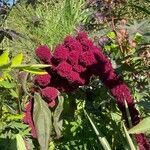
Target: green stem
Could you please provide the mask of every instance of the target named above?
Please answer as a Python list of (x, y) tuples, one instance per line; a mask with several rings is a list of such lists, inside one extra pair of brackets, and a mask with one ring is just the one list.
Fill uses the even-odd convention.
[[(126, 99), (125, 101), (125, 107), (128, 121), (129, 127), (130, 128), (132, 128), (133, 124), (132, 126), (132, 121), (131, 117), (128, 106)], [(131, 137), (133, 141), (134, 145), (137, 145), (137, 143), (134, 136), (132, 134)]]
[(96, 127), (96, 126), (88, 114), (85, 109), (83, 109), (85, 114), (90, 122), (93, 128), (93, 129), (95, 132), (98, 138), (98, 139), (102, 146), (104, 150), (111, 150), (111, 148), (107, 140), (103, 134), (99, 131), (98, 130)]

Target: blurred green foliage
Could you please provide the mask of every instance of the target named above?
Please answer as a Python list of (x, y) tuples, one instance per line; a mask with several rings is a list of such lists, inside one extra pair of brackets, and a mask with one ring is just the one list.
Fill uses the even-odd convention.
[(75, 31), (76, 25), (77, 25), (82, 21), (85, 19), (84, 10), (82, 9), (84, 2), (84, 0), (75, 1), (75, 0), (54, 1), (45, 1), (45, 2), (41, 0), (38, 4), (37, 2), (36, 8), (31, 5), (26, 5), (26, 3), (21, 1), (21, 2), (16, 4), (11, 11), (6, 21), (5, 22), (5, 28), (11, 29), (11, 30), (16, 32), (16, 35), (13, 31), (12, 36), (12, 41), (7, 42), (7, 39), (3, 39), (5, 44), (4, 49), (9, 48), (11, 52), (15, 55), (19, 52), (21, 52), (25, 54), (25, 58), (26, 62), (35, 62), (34, 51), (34, 50), (38, 45), (42, 44), (46, 44), (52, 49), (54, 48), (56, 44), (60, 43), (66, 35), (71, 34)]

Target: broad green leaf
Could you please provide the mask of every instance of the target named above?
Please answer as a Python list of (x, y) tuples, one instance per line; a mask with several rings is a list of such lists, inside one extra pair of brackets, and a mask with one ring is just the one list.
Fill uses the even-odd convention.
[(18, 98), (18, 96), (17, 92), (12, 89), (10, 89), (10, 95), (15, 98)]
[(142, 20), (139, 22), (135, 21), (131, 24), (126, 25), (125, 27), (127, 30), (129, 34), (129, 35), (130, 38), (134, 38), (137, 33), (143, 36), (144, 42), (146, 38), (147, 43), (148, 42), (150, 41), (150, 24), (149, 20)]
[(54, 141), (51, 141), (50, 143), (49, 150), (55, 150), (55, 145)]
[(21, 52), (20, 54), (19, 54), (16, 56), (11, 60), (12, 64), (12, 66), (20, 65), (22, 63), (23, 55)]
[(53, 117), (53, 124), (58, 140), (61, 136), (61, 134), (63, 121), (61, 117), (61, 115), (63, 110), (63, 106), (64, 100), (63, 96), (58, 96), (58, 104), (54, 112)]
[(9, 89), (15, 87), (15, 83), (10, 83), (9, 81), (5, 81), (4, 80), (0, 81), (0, 87), (8, 88)]
[(21, 135), (19, 134), (16, 135), (17, 146), (17, 150), (26, 150), (26, 148), (25, 143)]
[(110, 38), (113, 39), (115, 39), (116, 36), (114, 32), (110, 32), (106, 35)]
[(135, 134), (144, 133), (148, 131), (150, 131), (150, 117), (146, 117), (148, 118), (145, 118), (136, 125), (129, 130), (128, 133), (131, 134)]
[(33, 120), (35, 125), (38, 141), (40, 145), (40, 149), (43, 150), (48, 150), (48, 148), (50, 137), (52, 126), (52, 120), (51, 120), (52, 118), (50, 109), (48, 108), (48, 104), (42, 99), (39, 93), (35, 93), (34, 96), (34, 101), (33, 116)]
[(23, 115), (21, 114), (12, 114), (7, 117), (7, 121), (9, 121), (10, 122), (11, 120), (11, 124), (15, 119), (15, 121), (19, 121), (23, 119)]
[(11, 75), (9, 74), (9, 70), (5, 71), (3, 73), (3, 78), (8, 80), (11, 81), (12, 79)]
[(22, 65), (18, 65), (14, 66), (14, 68), (21, 69), (33, 68), (34, 69), (40, 69), (48, 67), (51, 67), (51, 65), (41, 64), (20, 64)]
[[(27, 126), (29, 125), (24, 124), (20, 122), (17, 122), (13, 121), (11, 125), (11, 127), (24, 130), (30, 127)], [(30, 132), (30, 129), (29, 130)]]
[(112, 119), (116, 122), (120, 122), (121, 118), (121, 115), (116, 113), (111, 112), (113, 113), (111, 113)]
[(47, 72), (40, 69), (37, 69), (29, 68), (27, 69), (22, 69), (25, 71), (29, 73), (42, 75), (47, 74)]
[(42, 68), (51, 67), (51, 65), (43, 64), (34, 64), (29, 67), (34, 68)]
[(1, 65), (0, 66), (0, 70), (6, 70), (10, 68), (11, 66), (11, 62)]
[(133, 141), (128, 132), (123, 122), (122, 121), (123, 130), (124, 128), (125, 137), (126, 137), (129, 144), (131, 150), (136, 150), (136, 148)]
[[(111, 148), (107, 140), (103, 134), (98, 130), (95, 124), (92, 120), (91, 118), (86, 111), (85, 109), (84, 112), (91, 124), (93, 128), (93, 131), (94, 129), (96, 136), (97, 134), (98, 139), (103, 147), (104, 149), (105, 150), (111, 150)], [(134, 149), (133, 148), (133, 150), (134, 150)]]
[(144, 107), (144, 109), (150, 112), (150, 101), (141, 101), (137, 103), (139, 105)]
[(0, 66), (8, 63), (9, 59), (9, 53), (10, 52), (6, 51), (1, 55), (0, 56)]
[(17, 111), (12, 107), (8, 104), (4, 104), (3, 107), (4, 109), (4, 106), (7, 111), (8, 112), (12, 114), (12, 115), (17, 114)]
[(23, 64), (21, 65), (11, 66), (14, 68), (26, 71), (27, 72), (35, 74), (42, 74), (40, 75), (45, 74), (47, 74), (47, 72), (42, 70), (42, 68), (50, 67), (52, 65), (38, 64), (30, 65), (32, 64), (29, 65)]
[(141, 34), (137, 33), (136, 34), (134, 38), (135, 41), (139, 43), (143, 40), (143, 36)]

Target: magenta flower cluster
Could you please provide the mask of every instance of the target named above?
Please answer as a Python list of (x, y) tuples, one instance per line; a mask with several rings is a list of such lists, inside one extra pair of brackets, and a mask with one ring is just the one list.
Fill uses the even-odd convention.
[[(34, 79), (34, 83), (41, 88), (41, 94), (44, 99), (49, 105), (50, 107), (54, 107), (56, 99), (58, 95), (58, 91), (63, 92), (71, 92), (78, 88), (79, 86), (83, 86), (88, 84), (92, 75), (99, 76), (104, 85), (108, 88), (115, 99), (117, 104), (123, 115), (123, 117), (126, 121), (128, 126), (128, 121), (125, 108), (125, 101), (127, 102), (129, 109), (133, 125), (137, 124), (140, 120), (138, 111), (136, 110), (133, 98), (129, 89), (127, 85), (123, 81), (116, 73), (112, 66), (110, 61), (107, 57), (102, 51), (102, 50), (95, 45), (94, 44), (91, 39), (89, 39), (86, 33), (81, 32), (75, 37), (71, 36), (67, 36), (64, 40), (64, 42), (56, 46), (53, 55), (47, 46), (43, 45), (39, 46), (35, 51), (36, 54), (40, 61), (46, 64), (51, 64), (53, 67), (46, 69), (48, 73), (47, 75), (37, 75)], [(149, 147), (150, 145), (142, 134), (136, 135), (137, 141), (140, 147), (143, 150), (141, 147)], [(26, 121), (31, 127), (34, 130), (32, 121), (30, 116), (29, 118), (30, 121)], [(29, 114), (28, 109), (29, 106), (27, 106), (27, 110), (25, 118), (28, 118)]]
[(31, 129), (31, 131), (33, 138), (34, 138), (38, 137), (36, 135), (36, 130), (34, 124), (32, 115), (33, 113), (33, 100), (31, 97), (30, 100), (26, 107), (24, 119), (23, 117), (23, 121), (27, 124), (28, 124)]

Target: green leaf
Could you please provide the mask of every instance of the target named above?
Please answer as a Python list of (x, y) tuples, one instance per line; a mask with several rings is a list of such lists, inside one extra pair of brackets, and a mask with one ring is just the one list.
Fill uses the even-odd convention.
[(18, 94), (16, 93), (17, 92), (12, 89), (10, 89), (10, 95), (15, 98), (18, 98)]
[(52, 120), (51, 120), (52, 118), (50, 109), (48, 108), (48, 104), (42, 99), (39, 93), (35, 93), (34, 96), (34, 103), (33, 114), (33, 118), (36, 130), (38, 141), (40, 145), (40, 149), (43, 150), (48, 150), (48, 148), (50, 137), (52, 126)]
[(131, 134), (135, 134), (144, 133), (148, 131), (150, 131), (150, 117), (146, 117), (148, 118), (145, 118), (136, 125), (129, 130), (128, 133)]
[(121, 118), (121, 115), (120, 115), (116, 113), (112, 112), (111, 114), (112, 118), (115, 122), (120, 122)]
[(114, 32), (110, 32), (106, 35), (111, 39), (115, 39), (116, 36)]
[(1, 65), (0, 66), (0, 71), (1, 69), (4, 70), (9, 69), (11, 66), (11, 62)]
[(18, 65), (14, 66), (14, 68), (21, 69), (33, 68), (34, 69), (40, 69), (48, 67), (51, 67), (51, 65), (41, 64), (21, 64), (23, 65)]
[(139, 105), (143, 107), (144, 107), (144, 109), (150, 112), (150, 101), (141, 101), (137, 103)]
[(142, 11), (147, 14), (150, 15), (150, 11), (143, 7), (135, 5), (132, 5), (137, 8), (141, 11)]
[(10, 89), (14, 87), (15, 87), (16, 84), (14, 83), (10, 83), (9, 81), (5, 81), (3, 80), (1, 81), (0, 82), (0, 87), (4, 87), (5, 88)]
[(131, 150), (136, 150), (136, 148), (131, 137), (130, 136), (123, 122), (122, 123), (125, 135), (129, 144)]
[(135, 21), (131, 24), (126, 25), (125, 28), (125, 30), (126, 28), (129, 34), (129, 36), (131, 39), (134, 38), (137, 33), (143, 36), (144, 42), (145, 40), (149, 42), (150, 40), (150, 24), (149, 20), (143, 20), (139, 22)]
[(42, 70), (42, 68), (50, 67), (51, 65), (40, 64), (36, 64), (32, 65), (31, 64), (27, 65), (26, 64), (22, 64), (22, 65), (11, 66), (14, 68), (26, 71), (27, 72), (35, 74), (42, 74), (40, 75), (45, 74), (47, 74), (47, 72)]
[(16, 135), (17, 146), (17, 150), (26, 150), (26, 148), (25, 143), (21, 135), (19, 134)]
[(131, 126), (132, 128), (132, 122), (130, 113), (128, 105), (126, 99), (125, 101), (125, 108), (128, 122), (130, 128)]
[(12, 62), (12, 66), (20, 65), (22, 63), (23, 55), (21, 52), (20, 54), (19, 54), (13, 58), (11, 62)]
[(58, 96), (58, 104), (54, 112), (53, 117), (53, 124), (57, 137), (58, 140), (62, 135), (61, 134), (63, 121), (61, 117), (62, 112), (63, 110), (63, 106), (64, 100), (63, 96)]
[(6, 51), (1, 55), (0, 56), (0, 66), (8, 63), (9, 59), (9, 53), (10, 52)]
[(107, 45), (104, 47), (107, 51), (110, 51), (111, 50), (111, 46)]
[(42, 75), (47, 74), (47, 72), (40, 69), (37, 69), (29, 68), (27, 69), (22, 69), (25, 71), (29, 73)]
[(51, 67), (51, 65), (43, 64), (34, 64), (29, 67), (36, 68), (42, 68)]
[(30, 132), (30, 128), (28, 128), (28, 125), (18, 122), (12, 121), (14, 122), (10, 122), (12, 123), (11, 126), (12, 128), (23, 129), (21, 130), (29, 129)]
[(136, 34), (134, 38), (135, 41), (139, 43), (143, 40), (143, 36), (141, 34), (137, 33)]
[(15, 108), (13, 108), (9, 105), (8, 104), (4, 104), (3, 107), (4, 109), (4, 106), (6, 110), (13, 115), (16, 114), (17, 114), (17, 111), (13, 109)]

